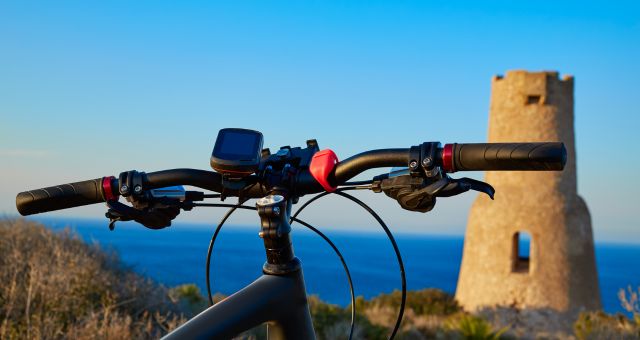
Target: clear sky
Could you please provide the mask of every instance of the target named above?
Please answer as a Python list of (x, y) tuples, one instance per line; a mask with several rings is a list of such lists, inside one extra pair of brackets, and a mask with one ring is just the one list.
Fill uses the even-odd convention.
[[(222, 2), (90, 1), (0, 1), (0, 213), (15, 214), (15, 194), (23, 190), (109, 175), (132, 169), (151, 171), (176, 167), (206, 168), (217, 130), (226, 126), (259, 129), (265, 136), (265, 146), (302, 145), (309, 138), (317, 138), (321, 147), (332, 147), (342, 159), (365, 149), (410, 146), (424, 141), (461, 142), (485, 142), (491, 77), (511, 69), (554, 70), (575, 76), (578, 188), (590, 208), (597, 241), (640, 242), (639, 203), (640, 175), (640, 103), (640, 2), (536, 1), (228, 1)], [(385, 197), (362, 194), (396, 230), (438, 234), (463, 234), (473, 194), (442, 201), (431, 214), (406, 213)], [(373, 228), (364, 212), (349, 212), (339, 197), (309, 210), (309, 221), (336, 227)], [(50, 215), (101, 217), (105, 207), (98, 205), (55, 213)], [(221, 212), (203, 211), (179, 216), (182, 221), (213, 221)], [(235, 223), (255, 223), (255, 215), (240, 212)]]

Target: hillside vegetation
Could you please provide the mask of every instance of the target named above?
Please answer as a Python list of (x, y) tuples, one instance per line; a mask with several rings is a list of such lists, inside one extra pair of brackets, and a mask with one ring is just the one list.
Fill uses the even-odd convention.
[[(16, 220), (0, 219), (0, 339), (154, 339), (160, 337), (208, 306), (196, 285), (190, 284), (168, 288), (138, 274), (121, 262), (115, 253), (101, 249), (98, 244), (87, 244), (69, 230), (54, 232), (40, 224), (20, 219)], [(487, 321), (462, 311), (452, 296), (438, 289), (409, 291), (404, 320), (397, 339), (491, 339), (506, 338), (509, 328), (495, 329)], [(400, 301), (400, 291), (395, 291), (367, 300), (359, 296), (356, 301), (357, 317), (354, 339), (387, 339), (394, 324)], [(620, 315), (612, 316), (601, 313), (584, 314), (575, 325), (575, 336), (580, 339), (615, 338), (637, 338), (640, 334), (638, 311), (638, 294), (630, 289), (625, 300), (629, 311), (636, 315), (635, 320)], [(347, 339), (350, 321), (350, 306), (345, 308), (323, 302), (317, 296), (309, 296), (309, 302), (315, 329), (319, 339)], [(262, 339), (267, 334), (263, 325), (238, 336), (245, 339)], [(214, 300), (219, 301), (223, 296), (217, 294)]]
[(55, 233), (39, 224), (23, 220), (2, 220), (0, 224), (0, 331), (0, 339), (26, 338), (31, 339), (94, 339), (157, 338), (183, 321), (184, 313), (177, 302), (171, 300), (167, 289), (137, 274), (122, 264), (115, 254), (101, 250), (98, 245), (89, 245), (67, 230)]
[[(121, 262), (116, 254), (102, 249), (96, 244), (87, 244), (71, 231), (54, 232), (40, 224), (22, 219), (14, 220), (0, 220), (0, 335), (0, 339), (143, 339), (158, 338), (207, 306), (206, 302), (196, 285), (183, 285), (169, 289), (136, 273)], [(435, 289), (410, 292), (401, 337), (418, 338), (438, 334), (462, 334), (456, 322), (465, 320), (452, 296)], [(386, 339), (394, 323), (399, 303), (399, 291), (368, 300), (358, 297), (356, 306), (358, 311), (356, 338)], [(315, 327), (319, 337), (328, 339), (345, 338), (349, 330), (350, 309), (322, 302), (312, 295), (309, 300)], [(244, 338), (264, 338), (265, 328), (261, 326), (240, 336)], [(491, 328), (485, 323), (484, 331), (491, 335)], [(467, 319), (477, 323), (483, 320)], [(215, 300), (223, 298), (219, 294)]]

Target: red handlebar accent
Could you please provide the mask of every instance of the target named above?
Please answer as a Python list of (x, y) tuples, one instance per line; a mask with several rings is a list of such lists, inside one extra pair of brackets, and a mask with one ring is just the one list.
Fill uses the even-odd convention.
[(329, 174), (334, 170), (338, 162), (338, 159), (336, 155), (331, 149), (326, 149), (315, 153), (312, 158), (311, 162), (309, 166), (309, 170), (314, 179), (328, 192), (332, 192), (336, 190), (338, 186), (333, 186), (329, 183), (328, 178)]
[(102, 182), (102, 190), (104, 195), (105, 201), (111, 201), (118, 200), (118, 194), (114, 194), (114, 191), (112, 185), (112, 181), (116, 178), (112, 176), (108, 177), (103, 177)]
[(445, 144), (442, 154), (442, 162), (443, 170), (446, 172), (450, 173), (455, 172), (455, 170), (453, 160), (453, 144)]

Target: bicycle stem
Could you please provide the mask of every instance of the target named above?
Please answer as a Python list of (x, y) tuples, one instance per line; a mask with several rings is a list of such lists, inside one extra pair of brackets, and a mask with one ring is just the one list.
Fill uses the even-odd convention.
[(301, 266), (300, 261), (294, 254), (290, 235), (291, 227), (289, 223), (291, 206), (291, 200), (286, 198), (282, 195), (272, 194), (259, 199), (256, 203), (258, 214), (261, 220), (261, 230), (258, 235), (263, 239), (267, 260), (263, 267), (263, 273), (270, 275), (285, 275), (300, 270)]

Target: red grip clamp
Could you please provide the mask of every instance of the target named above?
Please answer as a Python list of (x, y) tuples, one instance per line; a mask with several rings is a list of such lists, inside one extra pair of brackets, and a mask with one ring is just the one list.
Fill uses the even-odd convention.
[(112, 186), (112, 181), (116, 178), (112, 176), (109, 177), (103, 177), (102, 182), (102, 188), (103, 196), (105, 199), (105, 201), (114, 201), (118, 200), (118, 194), (114, 194), (114, 189)]
[(309, 166), (309, 170), (311, 174), (318, 183), (328, 192), (332, 192), (336, 190), (338, 186), (333, 186), (329, 183), (328, 178), (330, 174), (334, 169), (338, 163), (338, 159), (336, 155), (333, 151), (329, 149), (325, 149), (314, 154), (312, 158), (311, 162)]
[(455, 144), (445, 144), (442, 154), (442, 160), (443, 170), (448, 173), (451, 173), (456, 172), (453, 159), (453, 149)]

